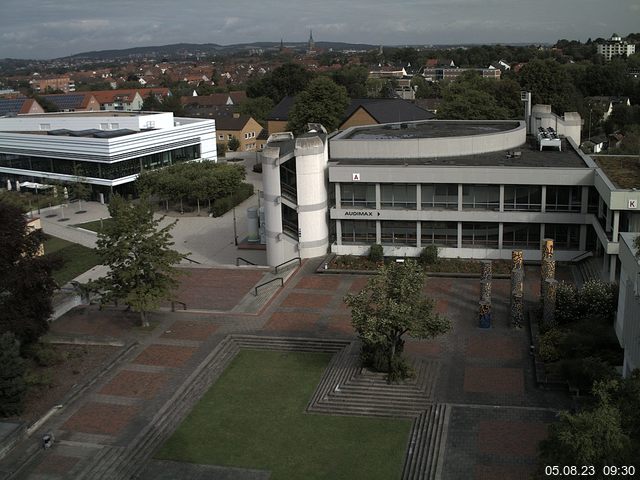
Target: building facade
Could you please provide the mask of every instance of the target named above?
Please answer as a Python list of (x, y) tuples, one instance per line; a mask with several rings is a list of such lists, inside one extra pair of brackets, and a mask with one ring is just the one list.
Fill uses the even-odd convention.
[(635, 54), (635, 45), (622, 40), (622, 39), (618, 34), (614, 33), (610, 39), (603, 43), (598, 43), (596, 46), (598, 54), (603, 56), (606, 61), (610, 61), (614, 56), (629, 56)]
[(142, 170), (155, 169), (177, 163), (194, 160), (217, 161), (215, 122), (202, 119), (174, 118), (172, 113), (74, 112), (70, 113), (56, 113), (0, 118), (0, 179), (44, 183), (48, 181), (75, 182), (79, 179), (91, 185), (94, 191), (107, 194), (112, 192), (131, 193), (132, 184)]
[(635, 238), (639, 235), (632, 233), (621, 233), (620, 238), (620, 247), (619, 256), (621, 263), (618, 305), (615, 328), (620, 344), (624, 349), (623, 376), (627, 376), (635, 369), (640, 367), (640, 258), (640, 252), (634, 246)]

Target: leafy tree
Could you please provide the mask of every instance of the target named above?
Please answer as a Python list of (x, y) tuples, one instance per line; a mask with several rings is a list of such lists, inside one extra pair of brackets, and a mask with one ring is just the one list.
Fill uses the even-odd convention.
[(235, 136), (231, 136), (233, 137), (227, 142), (227, 146), (228, 150), (233, 152), (237, 151), (240, 147), (240, 142)]
[(347, 66), (333, 73), (332, 78), (336, 84), (343, 86), (347, 89), (347, 93), (350, 98), (366, 98), (367, 94), (367, 89), (366, 84), (368, 77), (368, 70), (366, 67), (359, 65), (353, 65), (351, 66)]
[(309, 83), (306, 89), (297, 96), (289, 115), (288, 129), (297, 133), (304, 133), (307, 123), (321, 123), (329, 131), (335, 131), (339, 126), (349, 102), (348, 96), (345, 88), (335, 84), (329, 77), (319, 77)]
[(154, 219), (151, 205), (145, 199), (136, 204), (125, 202), (120, 196), (114, 196), (109, 205), (109, 212), (112, 218), (98, 234), (97, 251), (104, 265), (109, 267), (108, 275), (91, 283), (91, 288), (99, 292), (103, 303), (121, 300), (135, 311), (140, 313), (142, 326), (148, 326), (147, 312), (157, 308), (162, 301), (170, 298), (172, 291), (177, 285), (178, 270), (173, 266), (186, 256), (173, 250), (170, 232), (177, 220), (164, 227), (159, 228), (162, 219)]
[(465, 88), (464, 84), (452, 83), (445, 87), (443, 94), (443, 102), (438, 109), (437, 116), (438, 119), (468, 119), (472, 120), (481, 119), (493, 120), (506, 118), (508, 114), (506, 109), (499, 107), (495, 99), (488, 93), (478, 90)]
[(276, 104), (280, 102), (285, 96), (293, 96), (305, 89), (309, 83), (314, 77), (313, 73), (307, 70), (303, 66), (293, 63), (287, 63), (260, 77), (254, 76), (247, 83), (247, 97), (254, 98), (262, 96), (267, 96)]
[(51, 300), (56, 284), (51, 275), (52, 269), (57, 263), (55, 259), (38, 256), (43, 236), (41, 231), (29, 231), (25, 217), (20, 209), (0, 200), (0, 283), (0, 334), (13, 331), (23, 348), (36, 341), (48, 328), (48, 320), (53, 311)]
[(577, 99), (578, 93), (567, 70), (563, 66), (552, 60), (532, 60), (523, 66), (517, 76), (518, 81), (522, 88), (532, 92), (532, 99), (534, 104), (550, 104), (555, 111), (561, 114), (567, 111), (576, 111), (578, 102)]
[(269, 97), (263, 96), (253, 98), (249, 98), (240, 105), (239, 110), (240, 114), (249, 115), (264, 127), (266, 126), (266, 119), (274, 106), (273, 102)]
[(23, 401), (26, 390), (26, 385), (24, 380), (25, 366), (24, 361), (20, 355), (20, 345), (13, 332), (5, 332), (0, 337), (0, 416), (4, 417), (22, 413)]
[(142, 108), (143, 111), (163, 111), (163, 107), (162, 102), (158, 99), (159, 98), (150, 91), (147, 96), (144, 98)]
[(391, 263), (380, 267), (377, 275), (370, 279), (365, 288), (359, 294), (348, 294), (345, 298), (345, 303), (352, 308), (352, 323), (363, 343), (362, 356), (363, 362), (389, 374), (389, 380), (406, 377), (409, 373), (402, 358), (404, 343), (403, 336), (407, 334), (420, 339), (433, 338), (449, 331), (451, 327), (450, 321), (434, 311), (434, 300), (425, 297), (423, 292), (425, 273), (414, 261), (408, 260), (403, 263)]

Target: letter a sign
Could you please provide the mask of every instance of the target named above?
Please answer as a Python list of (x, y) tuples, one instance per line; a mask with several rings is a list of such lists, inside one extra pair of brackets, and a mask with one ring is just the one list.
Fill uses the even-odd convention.
[(361, 180), (360, 175), (359, 173), (352, 173), (352, 181), (359, 181)]

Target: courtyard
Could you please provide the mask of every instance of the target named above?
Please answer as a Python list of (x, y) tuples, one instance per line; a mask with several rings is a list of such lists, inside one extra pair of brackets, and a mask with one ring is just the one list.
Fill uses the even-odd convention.
[[(369, 277), (358, 275), (314, 273), (319, 260), (305, 261), (254, 313), (237, 313), (237, 307), (263, 277), (264, 271), (249, 269), (197, 269), (198, 275), (183, 275), (181, 291), (186, 295), (206, 284), (207, 292), (189, 295), (187, 312), (172, 312), (165, 308), (153, 315), (152, 329), (143, 331), (124, 319), (129, 314), (117, 309), (97, 310), (96, 306), (77, 309), (54, 322), (54, 334), (79, 339), (121, 341), (124, 353), (105, 371), (97, 371), (85, 394), (68, 403), (47, 421), (46, 428), (56, 434), (54, 449), (37, 450), (37, 433), (0, 463), (6, 473), (20, 465), (20, 478), (142, 478), (269, 478), (417, 478), (421, 467), (426, 478), (458, 479), (525, 478), (536, 468), (536, 449), (558, 409), (568, 407), (563, 395), (536, 388), (528, 329), (512, 330), (507, 319), (509, 279), (493, 281), (493, 324), (491, 329), (479, 329), (475, 318), (481, 283), (473, 278), (429, 278), (424, 292), (436, 300), (437, 310), (452, 319), (453, 330), (447, 335), (431, 341), (408, 340), (406, 353), (425, 372), (417, 384), (400, 386), (405, 399), (401, 410), (391, 402), (372, 400), (377, 406), (362, 410), (368, 399), (395, 395), (357, 372), (347, 376), (349, 357), (358, 348), (343, 295), (361, 290)], [(528, 302), (537, 300), (540, 271), (526, 267), (525, 292)], [(328, 373), (343, 372), (339, 397)], [(313, 477), (305, 468), (315, 465), (324, 465)], [(283, 402), (280, 390), (292, 385)], [(414, 449), (429, 453), (423, 458), (412, 453)], [(335, 405), (347, 402), (346, 411)]]

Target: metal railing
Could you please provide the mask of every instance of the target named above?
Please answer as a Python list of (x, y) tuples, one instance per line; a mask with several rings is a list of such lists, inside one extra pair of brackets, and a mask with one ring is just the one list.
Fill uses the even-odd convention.
[(278, 269), (283, 266), (293, 261), (297, 261), (296, 260), (300, 263), (298, 264), (301, 265), (301, 257), (295, 257), (291, 259), (284, 262), (280, 264), (275, 267), (274, 272), (276, 274), (278, 273)]
[(237, 257), (236, 260), (236, 266), (239, 266), (239, 262), (242, 261), (246, 263), (247, 264), (252, 265), (256, 265), (256, 264), (252, 262), (241, 257)]
[(570, 260), (571, 263), (576, 263), (586, 259), (593, 256), (593, 252), (591, 251), (587, 251), (576, 256), (571, 259)]
[(188, 261), (196, 264), (201, 264), (201, 262), (199, 262), (190, 258), (186, 256), (183, 257), (183, 258)]
[(185, 302), (177, 301), (178, 300), (174, 300), (172, 301), (171, 302), (171, 311), (173, 312), (177, 311), (175, 309), (175, 304), (179, 304), (182, 305), (183, 309), (184, 310), (186, 311), (187, 310), (187, 306)]
[(265, 286), (271, 283), (279, 280), (280, 282), (280, 287), (283, 287), (284, 282), (282, 277), (279, 277), (272, 279), (259, 285), (257, 285), (254, 289), (254, 293), (256, 297), (258, 294), (258, 288)]

